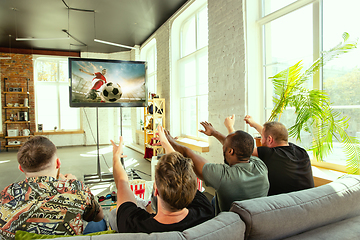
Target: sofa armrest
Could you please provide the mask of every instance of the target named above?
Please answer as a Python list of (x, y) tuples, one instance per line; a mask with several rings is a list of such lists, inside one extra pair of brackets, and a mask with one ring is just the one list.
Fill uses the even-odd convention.
[(182, 232), (183, 236), (188, 240), (190, 239), (203, 240), (208, 240), (229, 239), (238, 239), (240, 240), (244, 238), (245, 229), (245, 225), (244, 223), (237, 214), (230, 212), (222, 212), (214, 218), (196, 226), (186, 230)]
[(360, 215), (360, 205), (358, 202), (360, 198), (360, 176), (346, 176), (331, 183), (319, 187), (290, 193), (242, 201), (237, 201), (233, 203), (230, 211), (238, 213), (246, 225), (245, 239), (279, 239), (287, 237), (345, 219)]

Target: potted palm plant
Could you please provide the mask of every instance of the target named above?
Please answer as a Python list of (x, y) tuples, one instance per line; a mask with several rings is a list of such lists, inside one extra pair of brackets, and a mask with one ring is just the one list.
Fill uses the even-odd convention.
[(296, 121), (289, 129), (289, 136), (300, 140), (304, 132), (309, 133), (312, 138), (312, 142), (308, 150), (313, 151), (315, 157), (318, 161), (322, 161), (333, 149), (333, 138), (337, 139), (342, 145), (343, 150), (346, 155), (347, 169), (349, 173), (355, 174), (359, 174), (360, 160), (360, 152), (359, 141), (354, 137), (349, 136), (346, 131), (348, 127), (348, 122), (349, 118), (332, 109), (330, 99), (327, 93), (322, 90), (305, 88), (304, 83), (326, 63), (332, 59), (357, 47), (357, 42), (349, 42), (349, 33), (343, 33), (343, 41), (328, 51), (323, 52), (321, 57), (314, 62), (309, 68), (304, 71), (302, 61), (297, 62), (296, 64), (280, 72), (271, 78), (274, 89), (274, 94), (273, 99), (274, 107), (268, 121), (280, 121), (282, 113), (289, 107), (295, 109)]

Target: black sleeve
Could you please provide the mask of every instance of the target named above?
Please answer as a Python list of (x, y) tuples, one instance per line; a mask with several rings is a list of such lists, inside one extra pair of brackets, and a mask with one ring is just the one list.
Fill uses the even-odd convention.
[(116, 220), (117, 220), (118, 231), (119, 233), (123, 233), (138, 232), (137, 230), (139, 225), (145, 220), (153, 216), (153, 215), (149, 213), (145, 210), (137, 206), (135, 203), (131, 202), (126, 202), (122, 204), (121, 204), (117, 211), (117, 216)]

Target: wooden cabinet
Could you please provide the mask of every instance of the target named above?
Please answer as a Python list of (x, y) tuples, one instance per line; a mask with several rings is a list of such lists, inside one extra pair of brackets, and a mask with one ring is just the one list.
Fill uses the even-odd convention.
[(155, 156), (164, 153), (164, 151), (160, 144), (153, 140), (153, 137), (155, 137), (157, 132), (157, 127), (160, 125), (165, 128), (165, 99), (161, 98), (154, 98), (148, 100), (148, 104), (147, 108), (144, 108), (144, 136), (145, 154), (145, 158), (151, 160), (150, 156), (147, 156), (147, 152), (152, 148), (152, 152), (151, 156)]
[(26, 86), (18, 87), (13, 87), (7, 78), (4, 78), (3, 87), (4, 85), (3, 93), (4, 101), (4, 105), (3, 107), (5, 115), (3, 119), (5, 119), (4, 126), (5, 131), (4, 133), (6, 142), (5, 147), (6, 149), (20, 147), (28, 138), (32, 137), (30, 130), (30, 112), (28, 84), (29, 78), (26, 82)]

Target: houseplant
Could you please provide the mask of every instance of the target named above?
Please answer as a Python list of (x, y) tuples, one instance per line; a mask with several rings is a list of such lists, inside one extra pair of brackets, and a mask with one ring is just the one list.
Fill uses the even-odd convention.
[(289, 107), (295, 108), (296, 121), (289, 129), (289, 136), (300, 140), (303, 133), (306, 132), (310, 134), (313, 140), (308, 150), (313, 151), (315, 157), (318, 161), (322, 161), (333, 149), (333, 138), (337, 139), (342, 145), (343, 150), (346, 155), (347, 169), (349, 173), (355, 174), (359, 174), (360, 160), (360, 152), (359, 141), (354, 137), (349, 136), (346, 131), (348, 127), (349, 118), (332, 109), (329, 96), (325, 91), (316, 89), (308, 89), (303, 84), (327, 62), (357, 47), (357, 42), (349, 42), (349, 33), (343, 33), (343, 41), (328, 51), (323, 52), (321, 57), (314, 62), (309, 68), (303, 71), (302, 61), (297, 62), (296, 64), (280, 72), (271, 78), (274, 88), (274, 94), (273, 99), (274, 107), (268, 121), (280, 121), (282, 113)]

